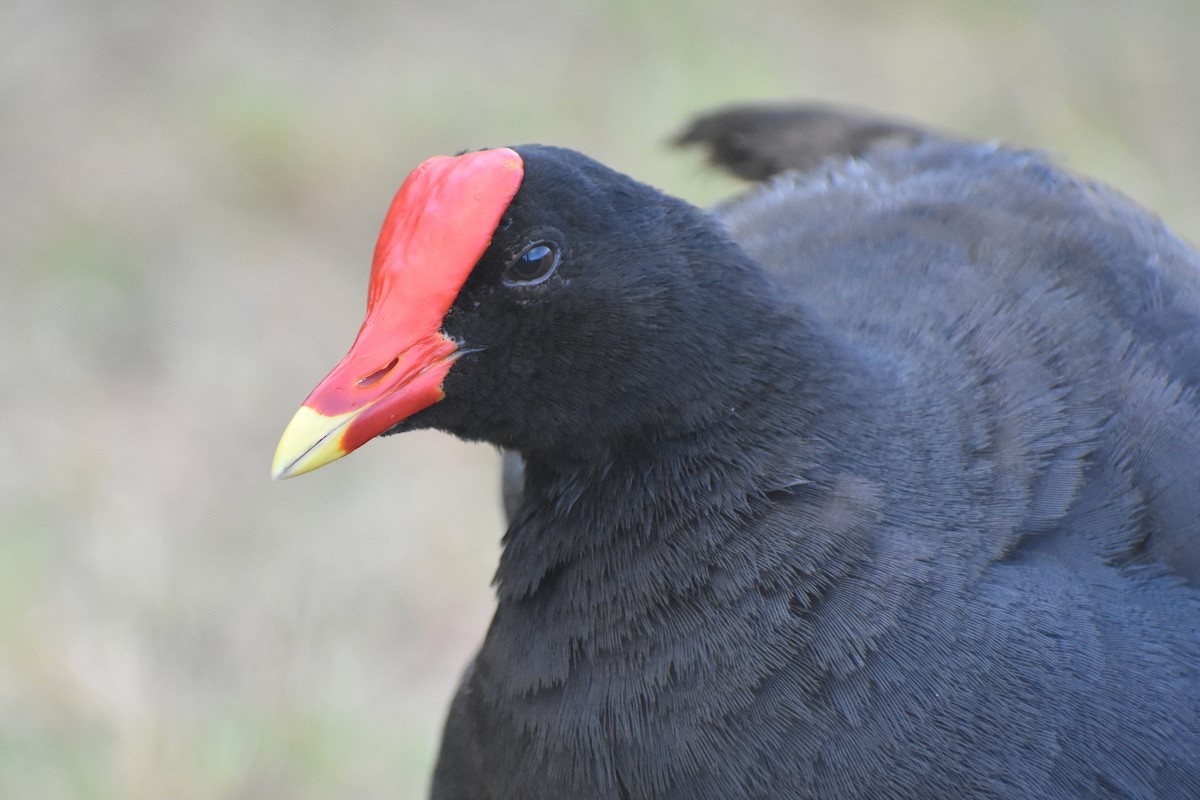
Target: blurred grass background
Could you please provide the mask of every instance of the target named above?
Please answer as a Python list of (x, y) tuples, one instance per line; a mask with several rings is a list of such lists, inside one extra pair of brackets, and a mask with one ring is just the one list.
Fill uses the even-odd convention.
[(445, 705), (491, 613), (490, 577), (501, 532), (494, 452), (430, 433), (382, 441), (317, 474), (275, 485), (266, 476), (277, 435), (307, 392), (345, 352), (362, 317), (367, 270), (377, 228), (393, 192), (411, 167), (431, 154), (533, 140), (569, 145), (696, 202), (709, 203), (735, 186), (661, 144), (690, 114), (724, 102), (760, 98), (817, 98), (871, 107), (965, 133), (1047, 149), (1147, 203), (1190, 240), (1200, 237), (1200, 58), (1195, 54), (1200, 8), (1195, 0), (954, 1), (562, 0), (555, 2), (220, 0), (182, 5), (143, 0), (8, 0), (0, 9), (0, 597), (0, 798), (422, 798)]

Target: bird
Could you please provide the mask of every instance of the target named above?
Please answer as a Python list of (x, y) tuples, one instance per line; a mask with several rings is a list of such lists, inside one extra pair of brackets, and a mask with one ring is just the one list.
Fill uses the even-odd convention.
[(675, 140), (750, 182), (738, 195), (703, 210), (568, 149), (535, 143), (432, 157), (407, 176), (387, 213), (373, 257), (366, 318), (348, 354), (309, 396), (283, 432), (272, 470), (280, 478), (313, 470), (380, 436), (427, 428), (503, 448), (512, 467), (505, 491), (510, 517), (495, 577), (496, 613), (450, 704), (430, 788), (433, 800), (845, 798), (926, 799), (1200, 798), (1200, 254), (1120, 192), (1074, 173), (1038, 151), (963, 138), (841, 107), (800, 104), (721, 108), (698, 119)]

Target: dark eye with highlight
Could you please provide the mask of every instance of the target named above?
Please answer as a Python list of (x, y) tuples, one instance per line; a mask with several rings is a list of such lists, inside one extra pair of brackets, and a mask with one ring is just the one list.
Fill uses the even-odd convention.
[(542, 282), (551, 276), (559, 263), (559, 252), (557, 244), (550, 241), (539, 241), (528, 245), (513, 258), (504, 271), (503, 280), (510, 285), (534, 285)]

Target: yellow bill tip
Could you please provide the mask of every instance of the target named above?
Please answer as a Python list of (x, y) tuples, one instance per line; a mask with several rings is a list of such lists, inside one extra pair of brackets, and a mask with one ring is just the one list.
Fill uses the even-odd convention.
[(272, 465), (272, 477), (276, 480), (282, 480), (314, 470), (346, 455), (349, 451), (342, 447), (343, 429), (358, 414), (358, 410), (332, 416), (322, 414), (309, 406), (303, 405), (298, 411), (283, 431), (275, 453)]

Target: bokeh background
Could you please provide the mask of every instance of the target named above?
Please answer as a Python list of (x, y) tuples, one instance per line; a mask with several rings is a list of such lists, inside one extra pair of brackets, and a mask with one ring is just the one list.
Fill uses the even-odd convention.
[(446, 702), (492, 611), (489, 583), (502, 533), (494, 451), (431, 433), (379, 441), (321, 472), (277, 485), (266, 477), (276, 438), (302, 398), (346, 350), (360, 322), (373, 239), (392, 194), (409, 169), (430, 154), (537, 140), (571, 146), (702, 204), (737, 187), (663, 144), (692, 113), (732, 100), (810, 97), (870, 107), (968, 134), (1047, 149), (1148, 204), (1190, 240), (1200, 239), (1200, 5), (1194, 0), (971, 1), (647, 0), (478, 1), (282, 0), (6, 0), (0, 7), (0, 799), (418, 798), (423, 797)]

